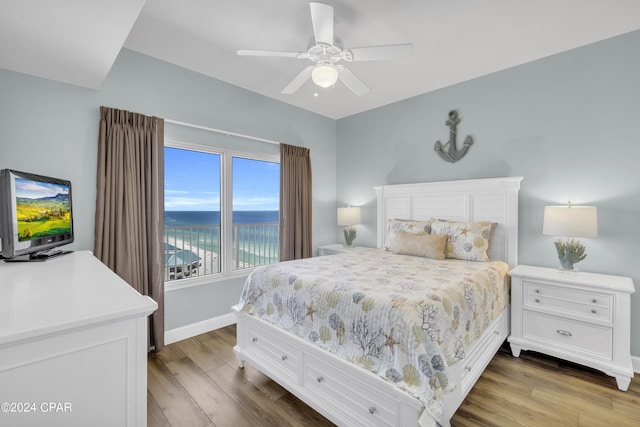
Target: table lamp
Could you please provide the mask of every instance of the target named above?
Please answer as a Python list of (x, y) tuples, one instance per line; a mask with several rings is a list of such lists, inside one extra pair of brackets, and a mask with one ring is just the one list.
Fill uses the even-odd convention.
[(555, 243), (562, 270), (574, 270), (574, 264), (586, 258), (585, 246), (574, 238), (579, 237), (595, 237), (598, 235), (597, 226), (597, 210), (595, 206), (573, 206), (570, 201), (566, 206), (547, 206), (544, 208), (543, 229), (543, 234), (569, 238), (564, 242), (558, 239)]
[(337, 208), (337, 225), (345, 226), (344, 231), (345, 242), (344, 247), (351, 247), (353, 241), (356, 237), (356, 230), (354, 226), (361, 223), (361, 212), (360, 207), (346, 207), (342, 208)]

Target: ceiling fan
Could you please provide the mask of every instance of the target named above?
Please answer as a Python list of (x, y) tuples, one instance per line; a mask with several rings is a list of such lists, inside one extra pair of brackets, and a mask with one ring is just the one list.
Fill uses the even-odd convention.
[(307, 59), (315, 64), (308, 66), (300, 72), (282, 92), (284, 94), (293, 94), (310, 78), (317, 85), (323, 88), (327, 88), (334, 85), (338, 79), (357, 95), (361, 96), (370, 91), (369, 87), (346, 67), (338, 62), (343, 61), (349, 62), (397, 59), (411, 56), (413, 47), (411, 43), (401, 44), (376, 46), (347, 49), (343, 48), (341, 40), (333, 35), (334, 10), (332, 6), (315, 2), (310, 2), (310, 8), (313, 27), (315, 44), (311, 44), (306, 52), (292, 52), (257, 50), (238, 50), (237, 54), (243, 56), (283, 57), (287, 58)]

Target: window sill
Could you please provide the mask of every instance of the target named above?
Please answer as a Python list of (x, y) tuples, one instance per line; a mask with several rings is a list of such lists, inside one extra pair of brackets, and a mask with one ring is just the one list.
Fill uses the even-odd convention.
[(211, 284), (237, 278), (246, 278), (253, 270), (253, 268), (234, 272), (230, 274), (226, 275), (217, 274), (177, 280), (163, 283), (165, 292), (169, 292), (196, 286), (208, 285)]

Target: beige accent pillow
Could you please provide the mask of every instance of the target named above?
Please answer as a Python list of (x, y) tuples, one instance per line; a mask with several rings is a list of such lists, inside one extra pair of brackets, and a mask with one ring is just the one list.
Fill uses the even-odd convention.
[(492, 234), (496, 224), (488, 221), (471, 222), (467, 223), (447, 221), (432, 219), (431, 233), (438, 235), (446, 235), (449, 237), (445, 253), (447, 258), (451, 258), (472, 261), (490, 261), (488, 251)]
[(398, 232), (403, 231), (409, 233), (430, 234), (431, 221), (420, 221), (396, 219), (388, 219), (387, 234), (385, 244), (385, 250), (391, 251), (391, 248)]
[(433, 235), (422, 233), (410, 233), (403, 231), (398, 231), (390, 249), (394, 253), (398, 254), (418, 256), (439, 260), (445, 260), (445, 250), (448, 238), (446, 235)]

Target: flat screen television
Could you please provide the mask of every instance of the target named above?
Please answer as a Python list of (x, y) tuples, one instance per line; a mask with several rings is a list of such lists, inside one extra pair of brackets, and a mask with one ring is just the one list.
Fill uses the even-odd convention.
[(42, 260), (69, 252), (56, 248), (74, 241), (71, 181), (3, 168), (0, 172), (0, 237), (2, 245), (2, 257), (8, 260)]

